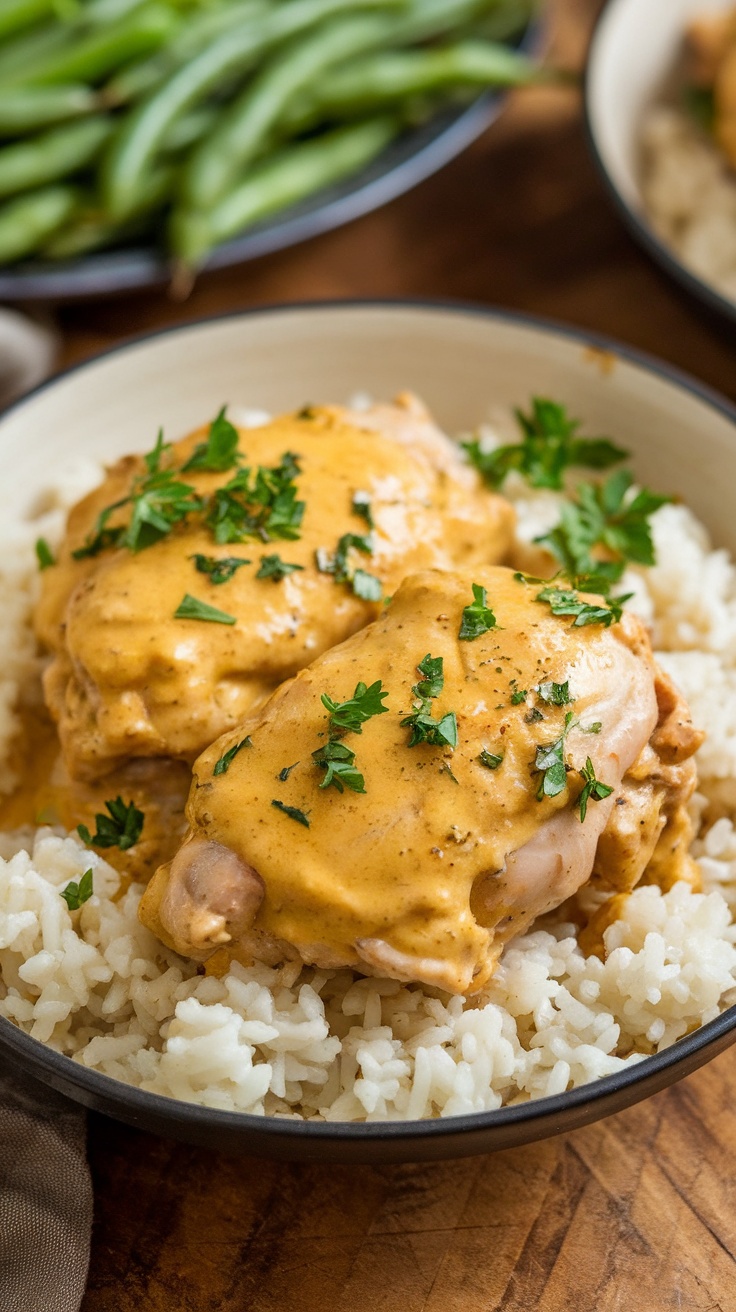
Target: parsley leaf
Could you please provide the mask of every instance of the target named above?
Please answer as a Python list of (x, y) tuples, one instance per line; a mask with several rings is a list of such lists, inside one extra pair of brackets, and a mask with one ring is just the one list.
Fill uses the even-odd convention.
[(42, 537), (35, 542), (35, 550), (38, 562), (39, 568), (42, 571), (55, 564), (55, 558), (47, 541)]
[(381, 601), (383, 596), (383, 586), (380, 579), (357, 567), (351, 581), (354, 594), (364, 600), (375, 602)]
[(249, 735), (226, 751), (218, 760), (215, 764), (213, 770), (213, 776), (219, 776), (226, 773), (235, 757), (243, 748), (252, 747), (252, 741)]
[(284, 767), (279, 771), (277, 776), (280, 781), (284, 781), (288, 780), (290, 774), (299, 762), (295, 762), (294, 764)]
[(363, 775), (354, 767), (355, 753), (339, 740), (332, 739), (313, 753), (312, 758), (316, 764), (325, 768), (326, 773), (319, 785), (319, 789), (327, 789), (332, 783), (341, 794), (346, 786), (356, 793), (365, 793), (365, 783)]
[[(577, 499), (565, 503), (562, 508), (560, 521), (556, 527), (535, 540), (545, 543), (561, 562), (566, 572), (572, 576), (599, 575), (610, 582), (616, 582), (622, 575), (627, 561), (647, 566), (656, 563), (650, 521), (651, 515), (671, 499), (644, 488), (630, 496), (634, 476), (626, 469), (613, 474), (601, 484), (581, 484), (577, 490)], [(607, 557), (601, 561), (592, 555), (596, 548), (603, 549)]]
[(486, 605), (487, 597), (485, 588), (473, 582), (472, 587), (474, 602), (464, 608), (458, 636), (460, 640), (470, 641), (475, 639), (496, 626), (496, 618), (492, 610)]
[(78, 910), (82, 905), (90, 899), (93, 894), (93, 869), (88, 869), (81, 877), (79, 882), (72, 881), (59, 893), (65, 901), (70, 911)]
[(172, 471), (161, 471), (150, 475), (137, 483), (129, 500), (132, 506), (130, 521), (118, 539), (118, 544), (135, 553), (151, 546), (169, 534), (174, 526), (186, 519), (190, 512), (202, 510), (202, 504), (191, 485), (178, 481)]
[(528, 689), (517, 689), (511, 694), (510, 701), (511, 705), (519, 705), (524, 701), (528, 694)]
[(401, 727), (410, 727), (411, 731), (408, 743), (410, 747), (423, 743), (436, 746), (448, 746), (455, 750), (458, 739), (457, 720), (454, 712), (447, 713), (439, 720), (435, 720), (431, 713), (431, 701), (441, 694), (444, 686), (443, 657), (434, 658), (428, 653), (416, 667), (424, 678), (412, 687), (412, 693), (416, 700), (413, 712), (401, 719)]
[(149, 476), (161, 472), (161, 464), (164, 454), (170, 452), (172, 448), (171, 444), (164, 441), (163, 430), (161, 427), (158, 432), (156, 442), (153, 449), (143, 457)]
[(196, 598), (187, 593), (182, 600), (174, 614), (174, 619), (182, 619), (218, 623), (228, 625), (233, 625), (237, 622), (235, 617)]
[(285, 803), (277, 799), (272, 799), (271, 805), (281, 811), (290, 818), (308, 828), (310, 827), (310, 822), (306, 813), (298, 808), (286, 805)]
[(623, 603), (628, 597), (610, 598), (601, 606), (582, 601), (574, 590), (561, 588), (553, 585), (545, 588), (536, 596), (535, 600), (549, 605), (554, 616), (575, 616), (572, 627), (579, 627), (595, 624), (601, 624), (606, 627), (621, 619)]
[(223, 472), (235, 466), (238, 462), (238, 446), (239, 438), (238, 431), (226, 417), (226, 406), (223, 406), (215, 419), (211, 422), (206, 442), (197, 444), (193, 453), (182, 467), (182, 472), (196, 471)]
[(301, 571), (305, 568), (298, 564), (284, 562), (277, 553), (261, 557), (261, 563), (255, 577), (259, 579), (271, 578), (275, 582), (279, 582), (294, 571)]
[(118, 545), (125, 530), (123, 525), (108, 528), (108, 522), (114, 511), (128, 504), (131, 498), (125, 498), (103, 509), (98, 516), (94, 528), (87, 536), (82, 546), (72, 551), (72, 558), (77, 559), (93, 558), (104, 550)]
[(197, 553), (190, 558), (194, 560), (197, 571), (208, 576), (212, 584), (219, 585), (229, 581), (240, 567), (251, 563), (250, 559), (234, 557), (225, 557), (217, 558)]
[(353, 565), (351, 559), (351, 551), (358, 551), (367, 555), (372, 554), (373, 544), (371, 536), (348, 533), (340, 537), (335, 551), (332, 555), (322, 547), (316, 551), (316, 563), (320, 572), (333, 574), (336, 583), (346, 583), (351, 585), (355, 595), (367, 601), (381, 601), (383, 594), (382, 583), (378, 578)]
[(491, 770), (496, 770), (501, 764), (503, 760), (503, 754), (494, 754), (483, 748), (478, 757), (482, 765)]
[(540, 801), (545, 797), (556, 797), (567, 787), (567, 769), (564, 758), (565, 740), (574, 723), (573, 712), (568, 712), (565, 717), (564, 729), (560, 737), (550, 743), (537, 746), (536, 750), (534, 768), (540, 775), (536, 797)]
[(585, 765), (580, 773), (584, 781), (584, 787), (578, 799), (581, 824), (586, 819), (588, 800), (596, 801), (601, 800), (607, 797), (613, 792), (613, 788), (597, 780), (591, 758), (587, 757)]
[(217, 489), (210, 500), (207, 521), (216, 541), (222, 543), (242, 541), (250, 537), (268, 541), (276, 539), (297, 540), (301, 535), (301, 525), (306, 503), (297, 499), (296, 477), (300, 472), (299, 457), (287, 451), (281, 458), (279, 465), (272, 468), (260, 466), (254, 472), (247, 468), (241, 469), (222, 487)]
[(363, 723), (374, 716), (387, 713), (388, 708), (382, 704), (389, 692), (382, 689), (382, 681), (378, 680), (368, 687), (363, 681), (357, 684), (352, 698), (340, 704), (326, 694), (322, 693), (321, 700), (330, 715), (330, 733), (348, 732), (361, 733)]
[(548, 704), (552, 705), (561, 706), (570, 704), (573, 700), (569, 688), (569, 680), (562, 683), (557, 683), (550, 681), (539, 684), (536, 690), (541, 700)]
[(105, 848), (118, 847), (124, 851), (135, 845), (139, 840), (144, 823), (144, 813), (136, 807), (132, 799), (126, 806), (121, 796), (104, 802), (108, 815), (101, 813), (95, 814), (96, 831), (92, 836), (89, 830), (84, 824), (77, 825), (77, 831), (83, 842), (94, 847)]
[(363, 519), (366, 523), (369, 529), (375, 528), (369, 493), (365, 491), (356, 491), (353, 496), (351, 506), (352, 512)]
[(463, 444), (471, 462), (491, 486), (499, 488), (512, 470), (518, 471), (532, 486), (560, 490), (563, 486), (563, 474), (568, 467), (578, 466), (602, 470), (626, 458), (629, 453), (606, 438), (586, 438), (578, 435), (580, 422), (570, 418), (565, 407), (548, 399), (533, 397), (529, 415), (517, 409), (515, 413), (522, 437), (521, 443), (503, 445), (490, 452), (483, 450), (477, 440)]

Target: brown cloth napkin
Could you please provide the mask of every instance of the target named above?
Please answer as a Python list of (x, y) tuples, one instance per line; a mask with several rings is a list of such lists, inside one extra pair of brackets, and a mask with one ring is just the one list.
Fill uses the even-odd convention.
[(92, 1185), (85, 1152), (85, 1113), (58, 1094), (13, 1071), (4, 1064), (0, 1066), (0, 1307), (3, 1312), (78, 1312), (84, 1292), (88, 1272), (92, 1215)]
[[(92, 1214), (92, 1188), (85, 1150), (85, 1112), (54, 1092), (0, 1063), (0, 1312), (78, 1312), (84, 1292), (89, 1261)], [(47, 331), (13, 311), (0, 309), (0, 408), (43, 379), (52, 368), (55, 351), (53, 338)]]

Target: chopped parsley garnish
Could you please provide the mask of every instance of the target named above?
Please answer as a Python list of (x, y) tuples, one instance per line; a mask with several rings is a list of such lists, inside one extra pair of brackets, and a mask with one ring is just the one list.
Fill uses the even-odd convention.
[(380, 579), (359, 568), (354, 573), (351, 581), (354, 594), (363, 600), (375, 602), (381, 601), (383, 596), (383, 586)]
[(135, 845), (139, 840), (144, 823), (144, 813), (136, 807), (132, 800), (126, 805), (120, 795), (115, 800), (107, 800), (104, 804), (109, 814), (98, 813), (95, 815), (96, 829), (95, 835), (91, 835), (89, 829), (83, 824), (77, 825), (77, 832), (85, 844), (101, 848), (119, 847), (123, 852)]
[(548, 681), (540, 684), (536, 690), (537, 694), (541, 700), (550, 705), (561, 706), (568, 705), (574, 700), (570, 693), (568, 680), (563, 683)]
[(384, 592), (380, 580), (352, 563), (351, 552), (356, 551), (366, 555), (372, 554), (373, 544), (371, 536), (348, 533), (340, 537), (335, 552), (331, 554), (323, 548), (318, 549), (316, 553), (317, 568), (320, 572), (333, 574), (336, 583), (341, 584), (347, 583), (352, 587), (354, 594), (362, 599), (372, 601), (380, 601)]
[[(161, 468), (163, 455), (171, 449), (170, 444), (164, 443), (161, 429), (153, 450), (143, 457), (147, 473), (135, 479), (130, 495), (106, 507), (100, 512), (94, 527), (82, 547), (72, 553), (75, 559), (93, 557), (110, 547), (121, 546), (135, 552), (148, 548), (168, 535), (174, 526), (184, 521), (190, 513), (203, 510), (203, 503), (196, 495), (192, 486), (177, 479), (175, 471)], [(109, 526), (109, 520), (114, 511), (130, 505), (132, 509), (128, 525)]]
[(494, 754), (483, 748), (478, 757), (482, 765), (491, 770), (497, 770), (503, 761), (503, 754)]
[(59, 893), (65, 901), (70, 911), (76, 911), (93, 896), (93, 869), (88, 869), (81, 877), (78, 882), (72, 881)]
[(55, 564), (55, 558), (47, 541), (42, 537), (35, 542), (35, 550), (38, 562), (39, 568), (42, 571)]
[(534, 767), (540, 774), (536, 797), (540, 801), (545, 797), (556, 797), (567, 787), (567, 769), (564, 758), (565, 740), (574, 723), (573, 712), (567, 712), (562, 735), (551, 743), (537, 746)]
[(472, 587), (474, 602), (464, 608), (458, 636), (460, 640), (470, 641), (475, 639), (496, 626), (496, 618), (493, 612), (487, 605), (487, 596), (485, 588), (473, 582)]
[(305, 568), (298, 564), (284, 562), (277, 553), (261, 557), (261, 562), (255, 577), (259, 579), (271, 578), (275, 583), (281, 581), (290, 574), (296, 571), (301, 571)]
[(594, 722), (588, 726), (583, 729), (583, 732), (587, 734), (597, 734), (601, 732), (602, 726), (602, 722)]
[(541, 711), (536, 707), (532, 707), (524, 717), (525, 723), (532, 724), (541, 721), (545, 718)]
[(336, 739), (331, 739), (312, 754), (312, 758), (317, 765), (326, 768), (325, 776), (318, 786), (323, 790), (333, 784), (341, 794), (346, 786), (356, 793), (365, 793), (365, 783), (363, 775), (354, 767), (355, 753), (342, 742)]
[(587, 757), (585, 765), (580, 773), (584, 781), (584, 786), (578, 801), (581, 824), (586, 819), (588, 800), (597, 801), (602, 800), (607, 797), (613, 792), (613, 788), (597, 780), (591, 758)]
[(194, 560), (197, 571), (209, 577), (211, 583), (219, 585), (229, 581), (240, 567), (251, 563), (250, 559), (235, 557), (212, 557), (197, 553), (190, 558)]
[(511, 705), (519, 705), (524, 701), (528, 694), (528, 689), (517, 689), (511, 694), (510, 701)]
[(370, 496), (367, 491), (356, 491), (353, 496), (351, 507), (353, 513), (362, 518), (366, 523), (369, 529), (373, 529), (375, 526), (372, 512)]
[(234, 467), (238, 462), (238, 448), (239, 436), (237, 430), (226, 417), (226, 406), (223, 407), (210, 425), (207, 441), (196, 446), (194, 452), (182, 467), (184, 473), (191, 471), (224, 472)]
[(289, 452), (285, 452), (278, 466), (271, 468), (260, 466), (254, 472), (247, 468), (240, 469), (223, 487), (216, 490), (210, 500), (207, 515), (207, 522), (217, 543), (244, 541), (248, 538), (260, 538), (263, 542), (277, 539), (296, 540), (300, 537), (305, 503), (298, 500), (295, 480), (300, 472), (299, 457)]
[(277, 799), (272, 799), (271, 805), (276, 808), (295, 821), (308, 828), (310, 827), (310, 822), (306, 813), (298, 808), (290, 806)]
[(576, 591), (555, 586), (548, 586), (538, 593), (535, 600), (549, 605), (554, 616), (575, 616), (572, 627), (579, 627), (595, 624), (600, 624), (607, 627), (621, 619), (623, 603), (628, 597), (608, 598), (602, 606), (580, 600)]
[(177, 619), (193, 620), (231, 625), (237, 624), (236, 617), (214, 607), (186, 593), (173, 616)]
[(226, 751), (217, 761), (213, 769), (213, 776), (219, 776), (227, 772), (234, 758), (243, 748), (252, 747), (252, 741), (249, 735)]
[(431, 713), (431, 701), (441, 694), (444, 686), (443, 658), (434, 658), (428, 653), (416, 667), (424, 677), (412, 687), (412, 692), (415, 699), (414, 711), (401, 720), (401, 727), (409, 727), (411, 731), (408, 746), (414, 746), (423, 743), (436, 746), (448, 746), (453, 750), (457, 747), (458, 735), (456, 716), (454, 712), (448, 713), (436, 721)]
[(322, 694), (321, 699), (330, 716), (330, 732), (331, 736), (341, 732), (353, 732), (358, 734), (362, 732), (362, 724), (374, 716), (387, 713), (388, 708), (381, 703), (388, 695), (387, 690), (383, 690), (381, 679), (368, 686), (362, 681), (356, 685), (353, 697), (342, 703), (335, 702), (328, 694)]
[(295, 762), (294, 764), (284, 767), (279, 771), (277, 776), (280, 781), (284, 781), (288, 780), (290, 774), (299, 762)]
[(515, 415), (522, 434), (522, 442), (500, 446), (492, 451), (484, 451), (477, 439), (463, 444), (471, 462), (491, 486), (499, 488), (509, 473), (516, 469), (532, 486), (560, 490), (563, 486), (563, 475), (567, 468), (575, 466), (603, 470), (623, 460), (629, 453), (605, 437), (589, 438), (579, 436), (580, 422), (570, 418), (565, 407), (547, 399), (534, 397), (529, 415), (517, 409)]
[[(651, 515), (671, 499), (643, 488), (630, 496), (634, 476), (628, 471), (617, 471), (601, 484), (581, 484), (577, 490), (577, 499), (563, 504), (559, 525), (536, 540), (545, 544), (561, 562), (566, 573), (571, 577), (592, 576), (590, 590), (606, 591), (605, 580), (609, 585), (619, 580), (627, 562), (651, 566), (656, 562), (650, 522)], [(603, 549), (606, 558), (602, 560), (593, 557), (595, 548)], [(595, 587), (593, 580), (597, 578), (603, 581), (604, 587)]]

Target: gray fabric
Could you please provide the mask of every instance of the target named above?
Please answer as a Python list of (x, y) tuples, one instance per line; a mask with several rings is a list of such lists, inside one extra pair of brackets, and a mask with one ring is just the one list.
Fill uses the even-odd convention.
[(0, 1065), (0, 1309), (4, 1312), (78, 1312), (85, 1288), (89, 1259), (92, 1212), (92, 1185), (85, 1152), (85, 1113), (60, 1095)]

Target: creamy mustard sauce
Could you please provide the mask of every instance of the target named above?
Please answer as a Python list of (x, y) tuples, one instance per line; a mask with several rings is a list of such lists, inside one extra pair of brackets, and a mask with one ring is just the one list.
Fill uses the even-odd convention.
[[(196, 763), (188, 808), (190, 843), (202, 843), (193, 885), (185, 847), (173, 866), (157, 872), (140, 908), (143, 922), (183, 953), (204, 958), (231, 937), (230, 954), (246, 962), (256, 957), (274, 961), (298, 954), (304, 961), (422, 980), (458, 992), (477, 990), (490, 975), (505, 940), (573, 893), (590, 875), (597, 839), (610, 816), (623, 775), (641, 754), (658, 720), (654, 665), (644, 627), (630, 614), (619, 625), (577, 627), (535, 599), (539, 588), (518, 582), (509, 569), (478, 567), (460, 574), (425, 573), (406, 579), (382, 619), (327, 653), (281, 688), (263, 708), (205, 751)], [(324, 773), (311, 754), (327, 741), (329, 725), (321, 694), (344, 702), (358, 684), (381, 679), (389, 710), (343, 738), (365, 780), (365, 795), (318, 788)], [(417, 665), (427, 654), (444, 659), (444, 689), (431, 708), (436, 719), (454, 710), (458, 727), (458, 747), (408, 746), (409, 731), (400, 721), (413, 710)], [(235, 867), (222, 865), (220, 935), (206, 939), (213, 919), (197, 895), (208, 881), (206, 852), (213, 852), (212, 882), (224, 852), (234, 854), (263, 886), (249, 932), (228, 934), (228, 917), (242, 921)], [(567, 735), (568, 786), (555, 798), (537, 799), (536, 748), (560, 737), (568, 710), (578, 723)], [(472, 603), (472, 582), (484, 586), (498, 625), (471, 642), (458, 640), (463, 609)], [(584, 826), (574, 805), (583, 785), (580, 770), (590, 756), (598, 778), (615, 790), (605, 801), (590, 801)], [(533, 691), (540, 683), (568, 681), (575, 700), (571, 706), (548, 705)], [(212, 773), (223, 753), (247, 736), (250, 740), (221, 775)], [(274, 799), (305, 814), (309, 828), (272, 806)], [(504, 757), (498, 769), (487, 769), (478, 758), (483, 750)], [(651, 788), (650, 804), (660, 813), (663, 790)], [(521, 854), (536, 843), (541, 847), (525, 865)], [(254, 899), (259, 886), (251, 880), (246, 897)], [(600, 733), (584, 732), (600, 720)]]
[[(176, 757), (190, 762), (211, 740), (235, 725), (289, 676), (379, 615), (383, 604), (362, 600), (315, 565), (317, 549), (333, 552), (342, 534), (366, 535), (367, 524), (351, 507), (356, 492), (367, 493), (375, 523), (373, 553), (357, 555), (352, 562), (378, 578), (389, 596), (407, 573), (430, 566), (448, 568), (501, 559), (508, 548), (514, 513), (504, 500), (486, 491), (445, 439), (406, 411), (403, 427), (417, 426), (414, 446), (387, 437), (336, 408), (308, 409), (303, 416), (287, 416), (239, 434), (244, 465), (276, 467), (287, 450), (299, 456), (298, 496), (306, 505), (299, 539), (216, 544), (200, 516), (193, 516), (154, 545), (135, 554), (125, 549), (106, 549), (91, 559), (75, 560), (71, 553), (85, 543), (102, 509), (129, 495), (134, 479), (145, 473), (142, 457), (127, 457), (111, 470), (100, 487), (72, 509), (57, 565), (44, 571), (36, 621), (38, 637), (54, 657), (45, 676), (46, 698), (56, 721), (67, 766), (73, 777), (93, 779), (133, 757)], [(236, 618), (233, 626), (173, 618), (186, 593)], [(247, 558), (250, 562), (219, 586), (195, 568), (194, 555)], [(255, 577), (262, 556), (273, 554), (302, 567), (279, 582)], [(203, 497), (230, 480), (235, 470), (219, 474), (195, 472), (179, 475)], [(204, 429), (176, 444), (167, 460), (179, 467), (207, 435)], [(108, 527), (127, 522), (129, 507), (112, 514)]]

